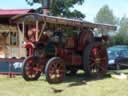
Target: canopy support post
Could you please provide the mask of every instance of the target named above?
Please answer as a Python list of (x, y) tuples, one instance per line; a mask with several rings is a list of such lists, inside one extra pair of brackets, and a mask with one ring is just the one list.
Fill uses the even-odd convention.
[(40, 40), (41, 36), (42, 35), (46, 25), (46, 22), (44, 22), (44, 24), (42, 26), (41, 33), (39, 35), (38, 42)]
[(36, 38), (35, 38), (37, 43), (38, 40), (38, 36), (39, 28), (39, 23), (37, 19), (36, 21)]
[[(23, 20), (22, 24), (22, 28), (23, 36), (23, 40), (24, 40), (25, 28), (25, 24)], [(21, 41), (21, 43), (22, 43), (22, 42)]]
[[(24, 39), (25, 28), (24, 21), (22, 23), (22, 30), (20, 30), (19, 25), (17, 25), (18, 29), (19, 37), (19, 57), (21, 57), (22, 48), (22, 44)], [(23, 39), (21, 39), (20, 31), (24, 32), (23, 33)]]

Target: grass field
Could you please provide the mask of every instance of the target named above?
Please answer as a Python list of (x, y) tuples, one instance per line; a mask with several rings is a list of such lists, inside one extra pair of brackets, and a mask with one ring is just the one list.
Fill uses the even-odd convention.
[[(38, 81), (26, 82), (22, 77), (18, 76), (15, 78), (9, 78), (6, 76), (0, 76), (0, 96), (128, 96), (128, 80), (122, 80), (112, 79), (109, 75), (113, 72), (109, 72), (104, 79), (100, 80), (98, 80), (90, 79), (84, 76), (84, 74), (79, 74), (76, 76), (67, 76), (64, 82), (60, 84), (51, 85), (46, 82), (44, 76), (41, 77)], [(52, 88), (53, 88), (57, 89), (57, 93), (52, 90)], [(128, 70), (126, 70), (122, 72), (128, 73)]]

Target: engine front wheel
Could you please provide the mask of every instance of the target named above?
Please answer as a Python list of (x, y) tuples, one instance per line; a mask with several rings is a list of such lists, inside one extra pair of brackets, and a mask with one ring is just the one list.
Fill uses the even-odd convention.
[(40, 63), (40, 58), (37, 56), (31, 56), (27, 58), (23, 63), (22, 75), (25, 80), (28, 81), (38, 80), (39, 76), (40, 77), (42, 70), (42, 65)]

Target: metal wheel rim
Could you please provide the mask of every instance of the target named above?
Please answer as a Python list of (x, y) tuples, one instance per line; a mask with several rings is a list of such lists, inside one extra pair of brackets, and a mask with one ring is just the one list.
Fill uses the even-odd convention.
[(26, 62), (25, 71), (26, 75), (30, 78), (34, 78), (40, 71), (41, 73), (41, 68), (38, 63), (35, 62), (38, 61), (33, 59), (35, 58), (29, 58)]
[(91, 72), (91, 74), (100, 75), (102, 75), (106, 73), (107, 69), (107, 59), (106, 52), (105, 48), (101, 45), (96, 45), (98, 46), (93, 47), (90, 54), (90, 61), (89, 68)]
[(62, 80), (65, 74), (65, 67), (63, 63), (64, 62), (57, 60), (59, 61), (53, 61), (52, 64), (49, 65), (48, 72), (48, 77), (52, 80), (56, 82), (56, 81), (61, 80)]

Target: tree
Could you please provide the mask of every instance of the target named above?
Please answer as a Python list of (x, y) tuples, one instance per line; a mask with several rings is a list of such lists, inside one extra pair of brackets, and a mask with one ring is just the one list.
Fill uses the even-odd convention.
[[(116, 18), (113, 14), (112, 10), (107, 6), (109, 5), (105, 5), (101, 8), (100, 9), (96, 15), (96, 17), (94, 19), (95, 22), (98, 23), (102, 23), (115, 25), (117, 23), (117, 19)], [(105, 33), (109, 31), (106, 29), (98, 29), (97, 33), (98, 31), (98, 34), (102, 33), (103, 34), (107, 34)]]
[[(83, 5), (81, 4), (85, 1), (83, 0), (31, 0), (33, 2), (29, 2), (31, 1), (29, 0), (26, 0), (29, 5), (33, 5), (34, 3), (38, 3), (42, 4), (42, 7), (46, 6), (45, 5), (45, 3), (52, 5), (50, 7), (50, 11), (53, 16), (59, 16), (71, 18), (80, 18), (81, 19), (85, 17), (86, 16), (79, 11), (74, 9), (74, 5), (76, 4)], [(50, 1), (52, 2), (47, 2)]]
[(124, 36), (128, 36), (128, 18), (124, 16), (123, 18), (122, 16), (122, 20), (121, 18), (120, 22), (119, 35)]
[(112, 24), (116, 24), (116, 19), (114, 15), (113, 14), (112, 10), (106, 5), (102, 7), (97, 14), (95, 19), (93, 20), (97, 23), (103, 23)]
[(122, 17), (119, 23), (119, 27), (120, 26), (117, 34), (115, 34), (117, 35), (113, 37), (111, 41), (112, 45), (121, 44), (128, 44), (128, 19), (125, 15), (124, 17)]
[[(121, 43), (126, 44), (128, 44), (128, 18), (125, 16), (121, 18), (120, 22), (120, 26), (117, 36), (121, 38), (122, 38), (123, 42)], [(117, 39), (116, 40), (117, 42)]]

